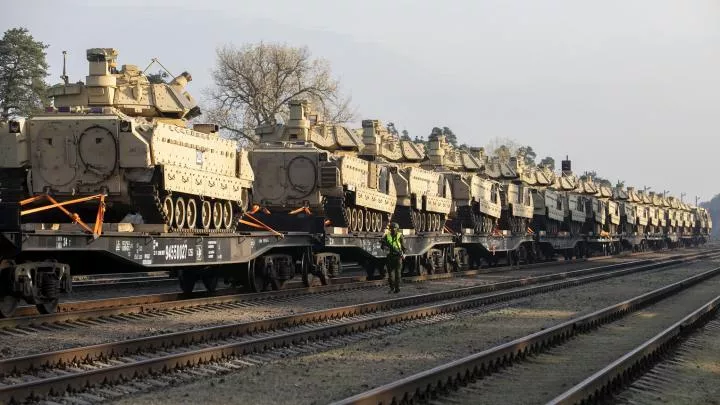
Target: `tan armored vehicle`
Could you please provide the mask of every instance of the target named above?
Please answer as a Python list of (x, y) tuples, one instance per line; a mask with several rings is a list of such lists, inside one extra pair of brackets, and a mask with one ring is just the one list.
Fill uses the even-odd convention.
[[(307, 228), (340, 227), (356, 232), (382, 232), (396, 208), (396, 189), (389, 165), (366, 161), (358, 157), (358, 152), (363, 148), (362, 135), (343, 126), (318, 122), (318, 117), (312, 114), (308, 101), (290, 101), (290, 115), (288, 123), (258, 127), (256, 133), (262, 142), (249, 153), (252, 166), (257, 174), (252, 195), (254, 203), (272, 213), (262, 219), (274, 226), (281, 226), (285, 229), (292, 229), (297, 223), (297, 230), (310, 230)], [(302, 222), (311, 217), (325, 219), (324, 224)]]
[(628, 236), (631, 236), (637, 232), (637, 209), (636, 205), (640, 200), (640, 198), (633, 188), (629, 187), (625, 189), (620, 186), (618, 186), (613, 189), (613, 199), (617, 203), (620, 219), (621, 228), (618, 228), (618, 233)]
[(601, 235), (604, 230), (606, 223), (606, 219), (607, 202), (597, 197), (602, 195), (600, 186), (591, 179), (586, 179), (579, 182), (575, 192), (578, 196), (578, 201), (583, 203), (585, 207), (586, 220), (583, 226), (582, 233), (595, 236)]
[(363, 142), (365, 146), (360, 152), (360, 157), (383, 167), (387, 167), (391, 174), (397, 194), (397, 200), (392, 222), (397, 222), (402, 229), (413, 229), (417, 232), (442, 232), (452, 205), (452, 191), (449, 181), (440, 173), (427, 170), (420, 167), (425, 157), (424, 146), (410, 141), (404, 141), (391, 134), (376, 120), (363, 120)]
[(499, 154), (488, 161), (485, 172), (491, 178), (502, 183), (501, 199), (502, 205), (502, 214), (499, 223), (499, 230), (509, 231), (513, 234), (519, 234), (524, 235), (528, 233), (528, 229), (533, 217), (534, 209), (533, 198), (528, 184), (523, 181), (523, 172), (525, 171), (524, 156), (511, 156), (507, 148), (502, 148)]
[(450, 184), (452, 189), (453, 207), (450, 213), (450, 225), (457, 233), (464, 229), (473, 229), (476, 234), (487, 234), (492, 232), (501, 215), (500, 183), (478, 174), (484, 169), (486, 158), (481, 148), (473, 148), (469, 150), (458, 149), (449, 144), (439, 128), (434, 128), (428, 140), (427, 160), (421, 165), (426, 169), (441, 173)]
[[(571, 193), (578, 187), (578, 178), (571, 172), (571, 162), (567, 159), (562, 162), (562, 170), (559, 176), (547, 168), (540, 168), (537, 172), (542, 174), (541, 178), (536, 174), (537, 179), (533, 199), (535, 210), (533, 225), (533, 230), (537, 232), (543, 231), (550, 236), (555, 236), (562, 232), (566, 232), (575, 236), (580, 234), (581, 227), (585, 220), (584, 204), (577, 205), (577, 196)], [(550, 182), (546, 185), (544, 179)]]
[[(116, 61), (118, 54), (115, 49), (95, 48), (87, 50), (89, 72), (85, 82), (59, 84), (48, 89), (54, 105), (22, 122), (11, 122), (0, 136), (0, 161), (2, 176), (14, 178), (14, 182), (3, 181), (0, 196), (4, 200), (18, 201), (24, 193), (17, 191), (24, 188), (26, 196), (50, 196), (57, 201), (77, 201), (68, 209), (94, 218), (98, 201), (81, 202), (83, 198), (105, 194), (105, 221), (119, 222), (124, 221), (164, 224), (172, 228), (209, 229), (230, 229), (234, 227), (234, 213), (246, 206), (253, 176), (245, 151), (237, 150), (234, 142), (220, 138), (215, 125), (202, 124), (189, 128), (186, 121), (200, 115), (199, 107), (185, 89), (192, 76), (184, 72), (168, 83), (152, 84), (136, 65), (123, 65), (118, 71)], [(42, 211), (28, 219), (36, 222), (54, 221), (53, 211)]]

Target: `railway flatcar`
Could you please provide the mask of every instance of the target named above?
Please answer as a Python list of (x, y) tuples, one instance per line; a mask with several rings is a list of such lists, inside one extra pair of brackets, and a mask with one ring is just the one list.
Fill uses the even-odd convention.
[(216, 125), (188, 123), (201, 113), (185, 88), (191, 77), (185, 73), (166, 84), (152, 84), (133, 64), (116, 69), (116, 51), (108, 47), (88, 50), (89, 75), (86, 83), (64, 83), (50, 89), (56, 104), (27, 119), (0, 123), (0, 316), (11, 316), (21, 299), (36, 306), (40, 312), (55, 312), (61, 292), (71, 291), (71, 272), (88, 271), (89, 265), (101, 263), (104, 270), (172, 269), (183, 292), (191, 292), (200, 280), (210, 292), (218, 288), (219, 280), (255, 291), (283, 288), (287, 281), (299, 275), (308, 286), (316, 279), (325, 285), (342, 272), (343, 262), (359, 262), (370, 276), (383, 275), (385, 254), (380, 245), (387, 223), (399, 222), (408, 248), (404, 269), (407, 274), (447, 272), (481, 264), (493, 265), (504, 259), (512, 265), (561, 256), (578, 258), (599, 252), (613, 254), (623, 246), (635, 250), (673, 246), (692, 246), (706, 242), (713, 224), (707, 210), (630, 188), (614, 190), (576, 177), (567, 158), (560, 173), (526, 165), (524, 155), (512, 156), (506, 148), (488, 158), (480, 148), (458, 149), (450, 146), (439, 129), (433, 130), (427, 146), (395, 137), (378, 120), (364, 120), (360, 130), (322, 122), (305, 100), (290, 101), (288, 121), (256, 128), (261, 143), (246, 151), (219, 137)]

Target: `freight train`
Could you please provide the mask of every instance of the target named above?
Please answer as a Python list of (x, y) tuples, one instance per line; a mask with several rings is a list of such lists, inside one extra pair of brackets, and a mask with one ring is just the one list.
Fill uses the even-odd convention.
[(707, 240), (712, 224), (708, 212), (673, 198), (622, 187), (611, 188), (575, 174), (567, 157), (559, 172), (526, 164), (524, 156), (505, 150), (489, 158), (482, 148), (455, 149), (435, 127), (426, 145), (397, 138), (377, 120), (364, 120), (360, 130), (322, 122), (305, 100), (290, 101), (288, 121), (256, 128), (260, 143), (246, 150), (220, 137), (214, 124), (188, 124), (201, 112), (184, 86), (192, 79), (186, 72), (167, 83), (153, 84), (135, 65), (116, 66), (117, 50), (99, 47), (86, 52), (90, 71), (85, 83), (62, 83), (49, 89), (54, 105), (31, 117), (0, 124), (0, 316), (11, 316), (21, 299), (36, 306), (40, 312), (55, 312), (61, 292), (71, 290), (70, 271), (81, 272), (157, 268), (173, 269), (184, 292), (191, 292), (199, 280), (212, 292), (221, 280), (257, 291), (282, 288), (286, 281), (299, 275), (308, 286), (317, 278), (323, 285), (342, 272), (342, 262), (359, 262), (370, 276), (383, 276), (385, 253), (379, 245), (388, 222), (399, 223), (408, 249), (403, 271), (408, 274), (447, 272), (483, 265), (530, 263), (559, 256), (567, 258), (701, 244)]

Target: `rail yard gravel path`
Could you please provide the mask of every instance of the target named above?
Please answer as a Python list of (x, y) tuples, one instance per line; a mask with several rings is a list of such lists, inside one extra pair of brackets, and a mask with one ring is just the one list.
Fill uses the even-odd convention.
[[(284, 359), (255, 367), (249, 367), (223, 376), (202, 378), (192, 384), (185, 383), (124, 398), (115, 403), (122, 404), (189, 404), (204, 403), (213, 404), (236, 403), (271, 404), (325, 404), (409, 375), (543, 329), (573, 317), (585, 314), (698, 273), (718, 265), (719, 260), (707, 260), (680, 267), (630, 275), (530, 297), (510, 302), (505, 307), (426, 326), (416, 327), (347, 345), (343, 347)], [(719, 290), (717, 280), (713, 292)]]
[(249, 302), (240, 309), (219, 306), (212, 309), (196, 311), (174, 311), (164, 312), (162, 316), (153, 316), (145, 317), (135, 316), (106, 323), (95, 323), (76, 321), (67, 324), (67, 329), (33, 331), (30, 327), (0, 332), (0, 358), (16, 357), (50, 351), (66, 349), (73, 347), (103, 343), (232, 323), (257, 320), (316, 310), (413, 295), (443, 291), (456, 288), (493, 283), (513, 279), (625, 262), (639, 259), (633, 258), (612, 258), (606, 260), (545, 267), (538, 269), (525, 269), (496, 272), (470, 277), (453, 278), (404, 284), (399, 294), (388, 295), (387, 287), (372, 287), (355, 290), (331, 292), (270, 300)]
[(636, 381), (628, 387), (619, 395), (607, 402), (624, 405), (677, 404), (720, 404), (720, 336), (720, 318), (717, 317), (699, 330), (690, 335), (666, 360), (659, 363), (644, 376)]

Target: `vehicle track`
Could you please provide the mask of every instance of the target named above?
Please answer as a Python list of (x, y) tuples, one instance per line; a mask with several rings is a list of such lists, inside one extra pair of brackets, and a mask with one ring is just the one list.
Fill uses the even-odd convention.
[[(64, 391), (68, 387), (82, 387), (106, 381), (128, 378), (136, 373), (143, 374), (240, 355), (322, 338), (358, 332), (414, 319), (431, 317), (515, 298), (631, 273), (658, 267), (659, 263), (624, 269), (535, 286), (518, 288), (511, 291), (467, 297), (472, 287), (448, 293), (403, 298), (381, 302), (298, 315), (290, 317), (234, 326), (234, 330), (227, 329), (199, 330), (149, 338), (131, 342), (120, 342), (99, 347), (81, 348), (22, 359), (10, 359), (2, 362), (2, 369), (6, 375), (13, 369), (30, 371), (26, 373), (18, 372), (2, 381), (8, 386), (0, 387), (0, 398), (7, 400), (12, 396), (24, 398), (34, 392)], [(445, 300), (430, 306), (423, 305), (414, 307), (395, 309), (399, 306), (429, 301)], [(46, 364), (66, 366), (63, 370), (56, 368), (36, 370)], [(257, 331), (268, 331), (269, 335), (258, 337), (251, 334)], [(121, 355), (125, 353), (135, 353), (133, 357)], [(385, 313), (374, 313), (384, 309)]]
[(543, 404), (549, 401), (554, 404), (580, 403), (577, 396), (573, 400), (553, 398), (584, 378), (593, 374), (698, 309), (705, 306), (710, 299), (720, 302), (717, 293), (720, 283), (720, 267), (702, 274), (620, 303), (592, 314), (574, 319), (549, 329), (447, 364), (344, 400), (336, 404), (373, 404), (399, 402), (412, 398), (417, 403), (426, 402), (434, 404)]

